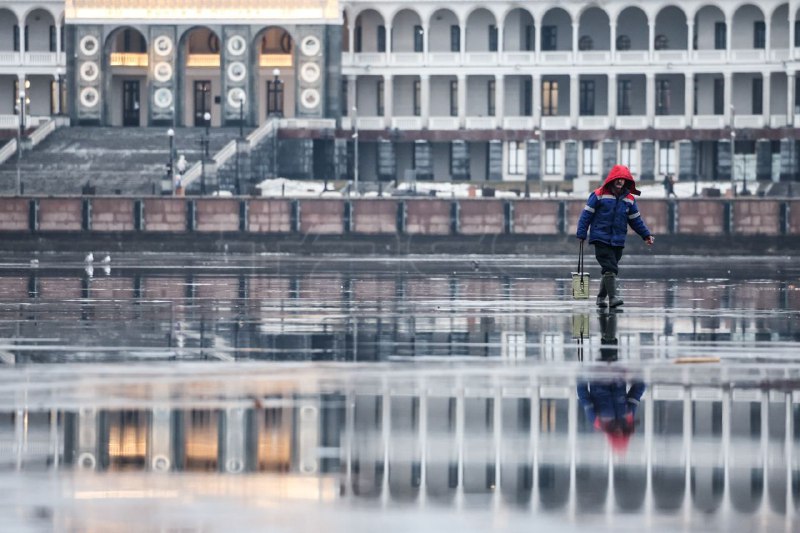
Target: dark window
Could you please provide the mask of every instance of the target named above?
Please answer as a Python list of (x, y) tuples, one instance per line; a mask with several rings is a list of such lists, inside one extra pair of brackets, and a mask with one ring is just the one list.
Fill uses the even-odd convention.
[(618, 80), (617, 85), (618, 94), (617, 95), (617, 115), (624, 116), (631, 115), (631, 80), (622, 79), (624, 80)]
[(495, 116), (496, 109), (495, 108), (495, 104), (496, 90), (495, 79), (490, 79), (487, 84), (487, 116)]
[[(66, 31), (65, 33), (63, 26), (62, 29), (60, 33), (60, 50), (63, 52), (65, 49), (65, 37)], [(142, 52), (146, 52), (146, 45), (143, 40), (143, 48)], [(65, 92), (66, 88), (66, 84), (62, 84), (63, 89)], [(62, 109), (63, 111), (63, 107), (62, 105)]]
[(715, 33), (714, 46), (716, 50), (722, 50), (726, 49), (727, 43), (727, 39), (726, 22), (715, 22)]
[(279, 79), (267, 80), (267, 116), (283, 116), (283, 82)]
[(535, 27), (532, 25), (525, 25), (524, 38), (522, 45), (522, 50), (527, 51), (534, 51), (535, 35)]
[(724, 115), (724, 78), (715, 78), (714, 81), (714, 96), (713, 94), (714, 102), (713, 101), (714, 108), (714, 115)]
[(356, 26), (354, 34), (354, 53), (358, 53), (362, 52), (362, 26)]
[(220, 42), (218, 36), (214, 34), (210, 34), (207, 42), (209, 51), (213, 54), (218, 54), (220, 50)]
[(763, 80), (760, 76), (752, 79), (752, 113), (757, 115), (763, 113)]
[(450, 83), (450, 116), (458, 116), (458, 81), (453, 79)]
[(419, 25), (414, 25), (414, 52), (423, 52), (423, 28)]
[(18, 52), (19, 52), (20, 45), (19, 36), (19, 26), (14, 24), (13, 29), (13, 51)]
[(49, 51), (51, 52), (55, 52), (56, 50), (56, 27), (52, 25), (50, 26), (49, 27)]
[(377, 28), (377, 52), (386, 52), (386, 29), (384, 25), (379, 25)]
[(498, 30), (496, 25), (490, 25), (488, 31), (488, 51), (494, 52), (498, 51)]
[(419, 79), (413, 81), (413, 116), (421, 116), (421, 83)]
[(671, 93), (669, 80), (656, 80), (656, 115), (665, 115), (669, 114), (670, 109)]
[(593, 39), (589, 36), (585, 35), (580, 37), (578, 46), (580, 51), (587, 51), (593, 49)]
[(795, 97), (794, 101), (795, 105), (795, 114), (800, 113), (800, 74), (795, 75), (795, 91), (794, 95)]
[(554, 116), (558, 114), (558, 82), (547, 80), (542, 82), (542, 114), (545, 116)]
[(654, 46), (655, 50), (665, 50), (669, 48), (668, 38), (664, 34), (660, 34), (655, 37)]
[(25, 28), (24, 43), (24, 50), (22, 51), (27, 51), (30, 49), (29, 42), (29, 28), (26, 24)]
[(376, 112), (378, 116), (384, 116), (384, 80), (380, 79), (377, 84), (377, 95), (376, 102), (377, 100)]
[(625, 51), (630, 50), (631, 45), (631, 41), (628, 35), (619, 35), (616, 40), (616, 49), (621, 51)]
[(340, 112), (343, 116), (347, 116), (349, 112), (348, 105), (348, 79), (343, 77), (341, 83), (340, 102), (339, 100), (340, 108)]
[(766, 42), (766, 27), (764, 21), (754, 21), (754, 30), (753, 47), (756, 49), (764, 49)]
[(794, 46), (796, 47), (800, 47), (800, 20), (796, 20), (794, 24), (795, 33), (794, 36)]
[(557, 26), (548, 25), (542, 27), (542, 32), (541, 39), (542, 37), (541, 48), (544, 51), (553, 51), (557, 49)]
[(451, 52), (460, 52), (460, 27), (457, 25), (451, 25), (450, 30)]
[(525, 78), (523, 81), (522, 110), (523, 116), (532, 116), (532, 80), (529, 78)]
[(580, 115), (591, 116), (595, 114), (595, 82), (592, 80), (580, 80), (580, 104), (579, 111)]

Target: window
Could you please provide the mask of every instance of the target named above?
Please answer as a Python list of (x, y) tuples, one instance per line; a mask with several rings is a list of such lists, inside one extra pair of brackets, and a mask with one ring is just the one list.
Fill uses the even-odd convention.
[(715, 31), (714, 46), (716, 50), (722, 50), (726, 49), (727, 43), (727, 39), (726, 22), (715, 22)]
[(675, 161), (676, 153), (674, 143), (671, 141), (659, 141), (659, 174), (663, 175), (674, 174), (676, 170)]
[(525, 51), (534, 51), (535, 35), (535, 29), (533, 25), (526, 25), (523, 39), (525, 40), (521, 44), (521, 49)]
[(670, 81), (661, 79), (662, 80), (656, 80), (656, 115), (668, 115), (670, 111), (671, 92), (670, 87)]
[(424, 35), (422, 26), (418, 25), (414, 25), (414, 52), (423, 52), (423, 39)]
[(49, 51), (51, 52), (55, 52), (56, 50), (56, 27), (52, 25), (50, 26), (49, 27)]
[(492, 52), (498, 51), (498, 30), (496, 25), (489, 25), (488, 32), (488, 50)]
[(458, 116), (458, 80), (450, 80), (450, 116)]
[(622, 79), (617, 81), (617, 88), (618, 92), (617, 97), (617, 114), (621, 116), (626, 116), (631, 115), (631, 80)]
[(283, 116), (283, 82), (276, 78), (277, 79), (267, 80), (267, 116)]
[(24, 50), (22, 51), (28, 51), (30, 50), (29, 41), (29, 27), (26, 25), (24, 29), (25, 32), (24, 37)]
[(384, 116), (384, 80), (380, 79), (377, 83), (377, 96), (376, 100), (377, 108), (376, 110), (377, 116)]
[(655, 37), (654, 46), (655, 50), (665, 50), (669, 48), (668, 38), (664, 34), (660, 34)]
[(766, 42), (766, 29), (764, 21), (754, 21), (754, 26), (753, 49), (764, 49)]
[(794, 34), (794, 46), (796, 47), (800, 47), (800, 20), (796, 20), (794, 24), (795, 33)]
[(752, 79), (752, 114), (763, 114), (763, 80), (760, 76)]
[(595, 113), (595, 82), (592, 80), (580, 80), (580, 115), (587, 116), (593, 116)]
[(421, 116), (421, 83), (419, 79), (413, 81), (413, 116)]
[(377, 52), (386, 52), (386, 29), (384, 25), (379, 25), (377, 28)]
[(634, 174), (638, 173), (638, 153), (636, 141), (622, 141), (621, 144), (620, 160), (621, 164), (629, 168), (630, 172)]
[(532, 116), (532, 80), (529, 78), (525, 78), (523, 81), (523, 89), (521, 108), (523, 116)]
[(713, 96), (714, 102), (713, 101), (714, 109), (714, 115), (724, 115), (724, 78), (714, 78), (714, 92)]
[(561, 151), (560, 141), (547, 141), (545, 148), (545, 174), (562, 174)]
[(18, 52), (19, 52), (20, 45), (19, 36), (19, 26), (14, 24), (13, 29), (13, 51)]
[(349, 112), (348, 105), (348, 81), (346, 77), (343, 77), (341, 83), (340, 102), (340, 111), (342, 115), (347, 116)]
[(580, 51), (588, 51), (593, 49), (593, 39), (589, 36), (585, 35), (580, 37), (578, 46)]
[(558, 114), (558, 82), (547, 80), (542, 82), (542, 114), (545, 116), (554, 116)]
[(362, 28), (360, 25), (355, 27), (354, 38), (354, 53), (362, 53)]
[(631, 41), (628, 35), (619, 35), (616, 40), (616, 49), (622, 51), (626, 51), (630, 50), (631, 45)]
[(460, 27), (457, 25), (450, 25), (450, 46), (451, 52), (460, 52)]
[(599, 174), (599, 152), (598, 143), (594, 141), (583, 141), (583, 175), (594, 175)]
[(519, 175), (524, 173), (525, 159), (525, 144), (521, 141), (508, 141), (508, 173), (512, 175)]
[(548, 25), (542, 27), (542, 36), (541, 49), (544, 51), (553, 51), (557, 49), (557, 26)]
[(487, 82), (487, 116), (495, 116), (496, 111), (495, 107), (496, 93), (496, 88), (495, 81), (496, 80), (492, 79)]

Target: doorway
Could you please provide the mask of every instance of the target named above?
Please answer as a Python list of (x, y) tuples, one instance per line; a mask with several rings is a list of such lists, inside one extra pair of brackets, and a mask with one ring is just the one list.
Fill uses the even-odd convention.
[(211, 113), (211, 82), (208, 80), (198, 80), (194, 82), (194, 126), (207, 126), (204, 117), (205, 112)]
[(138, 80), (123, 80), (123, 126), (128, 127), (138, 127), (140, 124), (140, 103), (139, 94), (140, 84)]

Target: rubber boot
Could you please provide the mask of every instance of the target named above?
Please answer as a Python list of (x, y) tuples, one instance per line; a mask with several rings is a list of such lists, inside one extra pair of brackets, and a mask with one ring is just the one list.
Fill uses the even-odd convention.
[(617, 290), (616, 283), (616, 275), (610, 272), (603, 274), (603, 284), (608, 295), (609, 299), (609, 307), (614, 308), (623, 305), (623, 300), (617, 296), (616, 291)]
[(597, 307), (604, 308), (608, 306), (605, 300), (607, 296), (605, 285), (602, 281), (602, 277), (601, 280), (600, 289), (596, 298), (596, 303)]

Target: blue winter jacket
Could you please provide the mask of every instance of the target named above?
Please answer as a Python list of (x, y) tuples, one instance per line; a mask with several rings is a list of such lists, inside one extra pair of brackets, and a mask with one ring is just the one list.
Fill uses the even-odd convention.
[(604, 186), (591, 193), (579, 219), (576, 236), (580, 239), (586, 239), (588, 230), (590, 229), (589, 244), (600, 243), (617, 247), (625, 247), (628, 224), (644, 239), (647, 239), (651, 234), (641, 217), (634, 196), (626, 191), (618, 197), (613, 194)]

